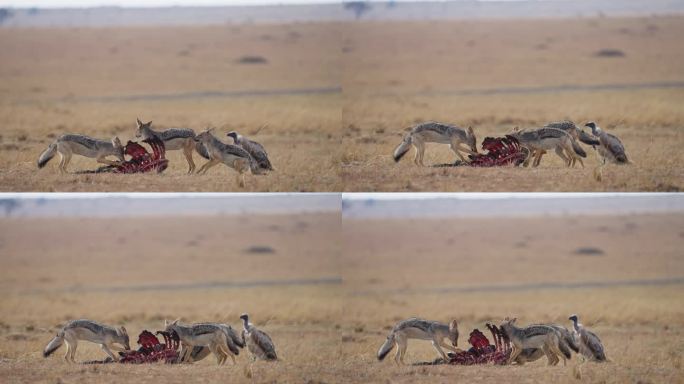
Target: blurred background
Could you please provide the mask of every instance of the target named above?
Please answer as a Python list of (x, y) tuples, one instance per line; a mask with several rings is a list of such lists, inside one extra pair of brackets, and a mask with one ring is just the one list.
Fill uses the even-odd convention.
[[(260, 381), (283, 380), (301, 381), (330, 378), (333, 373), (327, 357), (340, 346), (336, 326), (339, 310), (339, 290), (342, 280), (339, 269), (341, 228), (339, 195), (327, 194), (204, 196), (105, 195), (85, 196), (43, 194), (38, 196), (22, 195), (0, 195), (5, 214), (0, 219), (0, 332), (0, 374), (7, 382), (102, 381), (159, 380), (179, 383), (192, 378), (213, 381), (228, 379), (250, 381), (242, 371), (252, 356), (246, 349), (238, 357), (238, 364), (218, 367), (211, 357), (191, 367), (101, 365), (87, 368), (66, 364), (62, 358), (64, 348), (45, 360), (40, 352), (61, 326), (70, 320), (84, 318), (127, 328), (134, 349), (139, 333), (145, 329), (154, 331), (163, 329), (165, 320), (180, 318), (183, 323), (205, 322), (225, 322), (240, 330), (240, 314), (248, 311), (254, 324), (266, 331), (273, 339), (282, 362), (255, 366), (252, 374)], [(107, 356), (93, 343), (81, 342), (76, 353), (76, 361), (100, 360)]]
[[(343, 330), (343, 359), (363, 381), (376, 381), (388, 378), (393, 382), (441, 382), (467, 380), (477, 382), (577, 382), (577, 376), (592, 382), (618, 383), (645, 380), (660, 382), (677, 381), (682, 372), (680, 339), (683, 331), (684, 297), (684, 258), (680, 247), (684, 238), (684, 201), (680, 194), (599, 194), (343, 194), (343, 236), (344, 316), (353, 327)], [(468, 335), (475, 327), (483, 331), (486, 322), (500, 323), (504, 317), (517, 317), (520, 325), (551, 322), (570, 327), (568, 316), (576, 312), (584, 324), (599, 335), (613, 364), (585, 364), (579, 367), (576, 355), (566, 367), (546, 367), (545, 358), (519, 369), (494, 368), (490, 366), (413, 368), (398, 372), (391, 360), (378, 363), (375, 354), (394, 324), (409, 317), (421, 317), (446, 323), (455, 318), (459, 323), (459, 348), (468, 348)], [(410, 339), (406, 360), (411, 363), (435, 360), (437, 355), (430, 343)]]

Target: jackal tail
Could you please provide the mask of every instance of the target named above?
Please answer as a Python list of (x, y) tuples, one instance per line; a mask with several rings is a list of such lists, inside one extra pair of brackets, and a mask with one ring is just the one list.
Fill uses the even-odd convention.
[(576, 140), (572, 139), (572, 147), (575, 153), (581, 157), (586, 158), (587, 156), (586, 152), (584, 150), (579, 144)]
[(563, 354), (567, 359), (571, 359), (571, 353), (570, 349), (568, 345), (563, 337), (559, 337), (558, 348)]
[(64, 341), (64, 331), (62, 330), (50, 341), (44, 349), (43, 353), (43, 357), (46, 358), (49, 356), (62, 346), (62, 345)]
[(396, 162), (400, 161), (403, 156), (410, 150), (411, 144), (411, 137), (409, 133), (395, 149), (393, 153), (393, 157), (395, 162)]
[(266, 173), (266, 170), (262, 169), (257, 162), (250, 154), (248, 159), (249, 163), (249, 166), (250, 170), (253, 175), (262, 175)]
[(580, 349), (570, 332), (568, 332), (563, 334), (561, 340), (565, 342), (570, 349), (576, 353), (579, 353)]
[(627, 158), (626, 154), (622, 153), (618, 154), (615, 157), (616, 162), (620, 164), (634, 164)]
[(204, 145), (200, 142), (195, 142), (195, 149), (198, 154), (202, 157), (208, 160), (210, 159), (210, 157), (208, 151)]
[(55, 155), (57, 151), (57, 144), (58, 143), (54, 142), (48, 146), (41, 154), (38, 159), (37, 164), (38, 168), (43, 168)]
[(387, 339), (383, 345), (382, 345), (378, 351), (377, 355), (378, 361), (382, 361), (393, 348), (395, 344), (394, 339), (394, 332), (392, 332), (387, 338)]

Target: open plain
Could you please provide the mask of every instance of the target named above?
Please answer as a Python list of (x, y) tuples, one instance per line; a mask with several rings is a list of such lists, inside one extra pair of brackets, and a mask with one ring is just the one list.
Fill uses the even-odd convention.
[[(684, 135), (684, 76), (682, 39), (684, 28), (681, 17), (539, 19), (535, 20), (484, 20), (385, 22), (360, 23), (348, 29), (342, 44), (344, 102), (341, 170), (345, 191), (553, 191), (678, 191), (684, 187), (682, 170)], [(567, 169), (555, 154), (545, 155), (539, 168), (423, 168), (413, 165), (413, 149), (396, 165), (391, 154), (408, 129), (416, 123), (431, 120), (474, 128), (479, 144), (486, 136), (502, 136), (516, 128), (536, 128), (548, 122), (569, 119), (582, 126), (588, 121), (595, 121), (607, 131), (621, 138), (634, 165), (626, 167), (608, 166), (604, 168), (602, 181), (595, 181), (593, 171), (599, 163), (596, 151), (586, 146), (585, 168)], [(457, 158), (446, 145), (427, 144), (425, 164), (453, 163)]]
[[(552, 217), (443, 219), (347, 219), (343, 220), (344, 258), (342, 268), (344, 278), (342, 351), (339, 359), (342, 372), (336, 382), (448, 383), (461, 382), (571, 383), (578, 382), (605, 383), (682, 383), (684, 371), (681, 340), (684, 332), (684, 293), (684, 263), (681, 250), (683, 215), (567, 216)], [(611, 362), (603, 364), (587, 363), (579, 365), (575, 354), (566, 366), (547, 367), (545, 358), (522, 366), (395, 366), (393, 350), (383, 362), (378, 362), (375, 355), (395, 322), (414, 316), (448, 323), (452, 319), (459, 321), (460, 336), (458, 346), (465, 349), (469, 333), (475, 328), (485, 330), (485, 322), (500, 323), (505, 316), (517, 317), (520, 325), (542, 322), (553, 322), (570, 327), (568, 315), (578, 313), (583, 324), (596, 332), (603, 342)], [(428, 341), (409, 340), (406, 363), (432, 362), (438, 355)]]
[[(136, 118), (153, 121), (153, 129), (187, 127), (199, 132), (208, 127), (216, 127), (216, 135), (227, 144), (231, 142), (225, 133), (235, 130), (264, 144), (277, 171), (264, 176), (247, 177), (247, 191), (338, 191), (342, 189), (334, 154), (339, 150), (340, 115), (339, 62), (339, 25), (333, 23), (322, 25), (303, 24), (286, 25), (253, 25), (201, 27), (74, 28), (0, 28), (0, 48), (4, 52), (0, 67), (0, 122), (3, 128), (0, 140), (0, 189), (4, 191), (241, 191), (234, 179), (234, 171), (222, 165), (210, 170), (206, 175), (186, 175), (187, 163), (180, 151), (169, 151), (170, 167), (162, 174), (126, 175), (98, 174), (61, 176), (57, 171), (58, 156), (41, 171), (36, 166), (37, 157), (51, 142), (64, 133), (80, 133), (108, 140), (117, 135), (122, 141), (135, 140)], [(74, 156), (69, 171), (96, 169), (99, 165), (92, 159)], [(193, 157), (198, 167), (206, 161), (195, 153)]]
[[(300, 383), (313, 380), (334, 381), (334, 366), (330, 360), (339, 350), (339, 287), (338, 262), (340, 221), (338, 214), (298, 214), (294, 215), (166, 217), (162, 218), (72, 219), (10, 219), (0, 221), (0, 245), (3, 267), (0, 273), (0, 341), (0, 376), (3, 382), (125, 383), (146, 381), (180, 383), (191, 381), (276, 382)], [(250, 372), (246, 369), (251, 357), (245, 348), (237, 358), (237, 365), (217, 366), (212, 356), (194, 365), (69, 365), (64, 360), (65, 346), (45, 360), (41, 351), (56, 332), (58, 325), (75, 318), (89, 318), (113, 325), (125, 325), (131, 338), (131, 347), (137, 349), (137, 336), (144, 329), (152, 331), (163, 329), (165, 319), (181, 318), (182, 322), (217, 321), (226, 322), (239, 329), (241, 312), (249, 312), (255, 325), (270, 333), (281, 361), (274, 363), (257, 362)], [(76, 361), (103, 360), (107, 356), (94, 344), (81, 341), (76, 354)]]

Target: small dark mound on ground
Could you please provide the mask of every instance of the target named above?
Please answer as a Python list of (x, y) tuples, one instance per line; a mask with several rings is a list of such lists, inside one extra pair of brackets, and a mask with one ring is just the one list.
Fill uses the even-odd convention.
[(602, 49), (594, 53), (594, 56), (597, 57), (610, 58), (625, 57), (626, 55), (623, 51), (616, 49)]
[(275, 249), (269, 246), (262, 246), (258, 245), (260, 246), (252, 246), (246, 249), (245, 250), (246, 253), (259, 254), (270, 254), (275, 253)]
[(260, 56), (243, 56), (237, 60), (238, 63), (243, 64), (267, 64), (268, 62), (269, 61), (265, 58)]
[(580, 247), (580, 248), (575, 249), (574, 254), (584, 256), (600, 256), (605, 254), (605, 253), (602, 249), (594, 247)]

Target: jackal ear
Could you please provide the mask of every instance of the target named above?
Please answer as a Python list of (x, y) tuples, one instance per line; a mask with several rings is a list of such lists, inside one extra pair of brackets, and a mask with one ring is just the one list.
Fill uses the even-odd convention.
[(450, 331), (453, 331), (458, 329), (458, 325), (456, 320), (452, 320), (449, 326)]
[(469, 134), (472, 134), (470, 135), (474, 134), (474, 132), (472, 126), (469, 126), (467, 130)]
[(114, 147), (122, 147), (122, 145), (120, 139), (119, 140), (118, 136), (114, 136), (112, 140), (112, 145), (113, 143)]
[(512, 319), (509, 321), (511, 324), (513, 324), (517, 321), (517, 317)]
[(150, 121), (145, 124), (147, 126), (151, 126), (152, 125), (152, 121)]
[(126, 328), (123, 326), (122, 325), (119, 329), (121, 334), (124, 335), (128, 335)]
[(171, 324), (172, 325), (177, 325), (178, 323), (181, 319), (182, 318), (178, 318), (174, 320)]
[(138, 118), (136, 118), (137, 127), (138, 126), (139, 126), (143, 125), (142, 121)]

